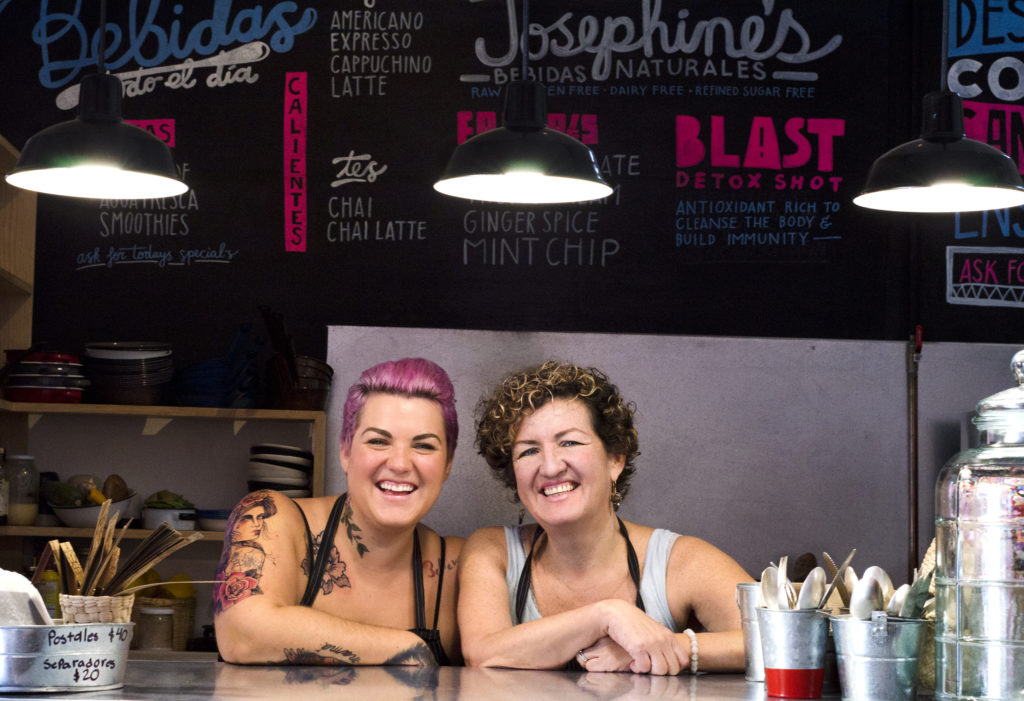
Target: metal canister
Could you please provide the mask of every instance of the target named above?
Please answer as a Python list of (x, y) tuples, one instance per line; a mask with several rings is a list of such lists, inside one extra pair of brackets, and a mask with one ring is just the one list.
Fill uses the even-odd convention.
[(741, 621), (744, 644), (745, 668), (745, 680), (759, 682), (764, 681), (764, 667), (757, 610), (761, 605), (760, 584), (756, 582), (745, 582), (737, 585), (735, 596), (736, 601), (741, 613)]
[(1011, 365), (1018, 386), (979, 401), (975, 420), (981, 445), (961, 452), (949, 460), (939, 474), (936, 489), (936, 619), (935, 624), (936, 698), (1018, 699), (1024, 686), (1024, 619), (1019, 612), (1024, 610), (1024, 385), (1024, 350), (1014, 355)]

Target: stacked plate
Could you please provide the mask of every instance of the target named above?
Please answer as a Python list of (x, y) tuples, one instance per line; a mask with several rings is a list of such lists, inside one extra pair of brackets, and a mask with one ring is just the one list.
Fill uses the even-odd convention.
[(161, 404), (163, 386), (171, 381), (174, 372), (171, 344), (155, 342), (130, 342), (113, 341), (87, 344), (85, 352), (85, 369), (91, 381), (96, 401), (101, 403), (146, 405)]
[(53, 352), (37, 351), (22, 355), (19, 360), (4, 368), (3, 391), (4, 397), (12, 401), (59, 403), (81, 403), (84, 388), (89, 385), (89, 380), (83, 373), (83, 367), (77, 355)]
[(251, 445), (247, 474), (249, 490), (272, 489), (292, 498), (310, 497), (310, 477), (313, 467), (313, 456), (310, 452), (294, 446), (266, 443)]

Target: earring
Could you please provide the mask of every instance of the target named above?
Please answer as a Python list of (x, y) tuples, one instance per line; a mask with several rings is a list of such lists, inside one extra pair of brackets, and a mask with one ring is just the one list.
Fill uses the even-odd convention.
[(518, 521), (518, 526), (522, 526), (524, 520), (525, 514), (525, 508), (521, 508), (519, 512)]
[(610, 501), (615, 511), (617, 511), (623, 500), (622, 496), (618, 490), (616, 481), (611, 479), (611, 488)]

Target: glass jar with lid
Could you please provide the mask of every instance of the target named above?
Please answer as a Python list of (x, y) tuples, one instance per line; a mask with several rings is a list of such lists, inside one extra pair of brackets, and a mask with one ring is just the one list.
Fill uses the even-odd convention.
[(974, 422), (979, 432), (980, 445), (957, 454), (941, 469), (936, 485), (936, 565), (935, 588), (936, 698), (1019, 699), (1024, 689), (1024, 573), (1024, 350), (1014, 356), (1011, 365), (1018, 386), (980, 400)]
[(24, 526), (34, 524), (38, 513), (39, 497), (39, 475), (36, 469), (34, 457), (29, 455), (9, 455), (6, 459), (6, 470), (9, 484), (8, 505), (8, 524)]

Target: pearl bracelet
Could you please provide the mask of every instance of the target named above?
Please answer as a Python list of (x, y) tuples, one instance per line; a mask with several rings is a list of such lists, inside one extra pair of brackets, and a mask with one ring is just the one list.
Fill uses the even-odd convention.
[(682, 632), (689, 637), (691, 642), (690, 665), (690, 670), (691, 674), (695, 674), (698, 672), (699, 660), (699, 647), (696, 634), (692, 629), (687, 628)]

